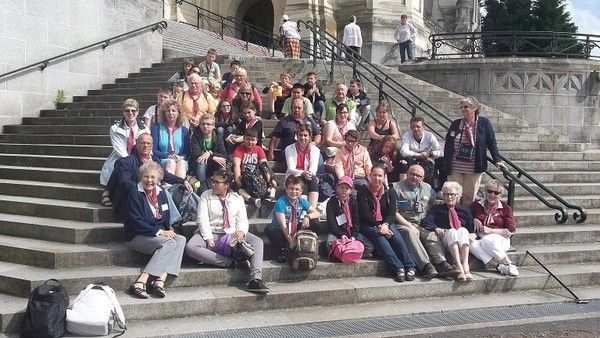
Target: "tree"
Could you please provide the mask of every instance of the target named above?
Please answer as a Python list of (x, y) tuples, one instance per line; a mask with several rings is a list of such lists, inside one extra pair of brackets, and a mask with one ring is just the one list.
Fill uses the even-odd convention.
[[(563, 32), (570, 33), (576, 33), (578, 28), (575, 24), (571, 22), (571, 15), (566, 10), (564, 0), (537, 0), (534, 4), (532, 9), (533, 27), (535, 30), (542, 31)], [(553, 39), (546, 39), (546, 41), (539, 41), (537, 44), (547, 52), (558, 54), (582, 54), (583, 50), (583, 45), (578, 42), (576, 38), (568, 34), (555, 34)]]

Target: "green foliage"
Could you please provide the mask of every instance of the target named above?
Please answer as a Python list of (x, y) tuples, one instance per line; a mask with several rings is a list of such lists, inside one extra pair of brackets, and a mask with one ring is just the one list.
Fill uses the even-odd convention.
[[(570, 14), (566, 10), (564, 0), (483, 0), (482, 4), (488, 13), (482, 20), (482, 31), (487, 32), (518, 31), (522, 32), (533, 31), (568, 32), (577, 33), (577, 26), (572, 23)], [(519, 54), (524, 54), (534, 56), (548, 56), (548, 54), (582, 54), (583, 48), (574, 37), (567, 34), (554, 38), (550, 35), (546, 37), (523, 37), (517, 40), (510, 35), (498, 34), (492, 37), (486, 37), (483, 42), (484, 51), (487, 56), (495, 56)]]
[(60, 89), (57, 92), (56, 96), (54, 97), (53, 102), (56, 104), (60, 103), (64, 103), (66, 99), (66, 96), (64, 90)]

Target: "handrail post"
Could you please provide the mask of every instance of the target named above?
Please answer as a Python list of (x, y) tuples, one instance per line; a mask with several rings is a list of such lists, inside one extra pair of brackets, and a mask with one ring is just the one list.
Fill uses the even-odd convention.
[(247, 52), (249, 49), (249, 40), (250, 38), (249, 33), (250, 35), (249, 31), (249, 27), (247, 26), (245, 27), (246, 35), (246, 39), (245, 43), (246, 41), (245, 48)]
[(318, 48), (320, 52), (320, 41), (321, 40), (317, 41), (317, 33), (316, 29), (314, 29), (312, 30), (313, 34), (312, 44), (313, 52), (313, 68), (316, 67), (317, 59), (317, 50)]
[(201, 9), (197, 8), (197, 24), (196, 28), (199, 29), (200, 29), (200, 10)]
[(591, 54), (591, 49), (592, 49), (590, 45), (590, 36), (588, 35), (586, 35), (585, 56), (586, 57), (584, 58), (589, 59)]
[(355, 58), (353, 53), (351, 53), (352, 60), (352, 64), (353, 78), (357, 78), (358, 77), (357, 72), (357, 62), (356, 58)]
[(434, 60), (436, 59), (436, 49), (437, 51), (436, 42), (436, 35), (434, 34), (432, 35), (431, 36), (432, 48), (431, 55), (431, 59)]
[(332, 82), (333, 82), (334, 67), (335, 57), (335, 45), (333, 44), (331, 44), (331, 59), (330, 64), (329, 81)]
[(515, 189), (515, 181), (511, 179), (510, 179), (508, 183), (508, 190), (507, 197), (508, 201), (507, 201), (509, 206), (514, 209)]

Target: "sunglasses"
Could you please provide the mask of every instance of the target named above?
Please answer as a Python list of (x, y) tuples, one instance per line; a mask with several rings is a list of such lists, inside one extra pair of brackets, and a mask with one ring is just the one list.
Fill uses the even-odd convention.
[(500, 195), (501, 193), (500, 191), (488, 190), (490, 189), (486, 190), (487, 192), (488, 193), (496, 195)]

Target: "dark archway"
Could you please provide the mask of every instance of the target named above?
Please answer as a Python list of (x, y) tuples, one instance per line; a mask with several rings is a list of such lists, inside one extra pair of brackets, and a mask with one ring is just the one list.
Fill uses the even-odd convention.
[[(256, 1), (244, 1), (240, 7), (237, 17), (242, 19), (244, 22), (257, 27), (268, 34), (272, 34), (274, 23), (274, 9), (271, 0), (260, 0)], [(271, 46), (271, 39), (261, 34), (248, 34), (246, 29), (242, 28), (242, 39), (259, 45), (267, 46)], [(244, 6), (246, 3), (248, 7)]]

